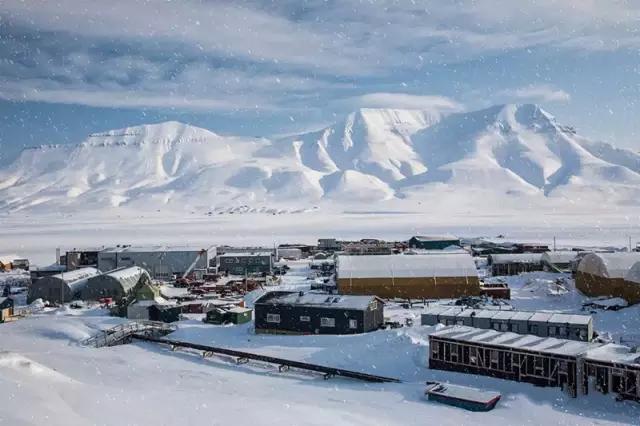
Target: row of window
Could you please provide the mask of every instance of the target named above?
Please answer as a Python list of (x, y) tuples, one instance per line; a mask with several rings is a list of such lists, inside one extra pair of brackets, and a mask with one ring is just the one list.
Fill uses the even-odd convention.
[[(330, 328), (335, 327), (335, 318), (325, 317), (320, 317), (320, 323), (321, 327), (325, 327)], [(269, 323), (279, 324), (281, 320), (280, 314), (276, 314), (268, 313), (265, 320)], [(349, 319), (349, 329), (357, 329), (358, 323), (356, 319)], [(300, 322), (310, 322), (312, 317), (308, 316), (300, 316), (299, 318)]]

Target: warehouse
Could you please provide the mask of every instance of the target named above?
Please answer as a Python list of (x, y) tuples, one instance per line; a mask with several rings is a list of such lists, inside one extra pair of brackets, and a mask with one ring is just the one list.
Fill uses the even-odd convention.
[(271, 274), (273, 269), (273, 256), (272, 252), (238, 253), (226, 253), (218, 256), (218, 272), (234, 275), (267, 274)]
[(129, 246), (120, 246), (106, 249), (98, 253), (98, 269), (104, 272), (125, 267), (137, 266), (146, 270), (152, 278), (162, 280), (171, 280), (174, 275), (180, 277), (186, 272), (197, 271), (205, 271), (210, 267), (215, 267), (216, 247), (211, 247), (207, 249), (192, 247), (168, 246), (143, 246), (139, 247)]
[(453, 326), (436, 331), (429, 336), (429, 368), (450, 371), (489, 376), (510, 380), (530, 383), (540, 386), (559, 387), (575, 397), (579, 391), (586, 393), (584, 375), (580, 355), (597, 346), (591, 343), (541, 337), (473, 328), (464, 326)]
[(544, 269), (554, 272), (571, 272), (571, 266), (577, 257), (579, 252), (575, 251), (554, 251), (552, 252), (546, 252), (542, 254), (541, 259)]
[(351, 334), (362, 333), (376, 330), (381, 327), (384, 321), (383, 302), (375, 296), (341, 296), (298, 292), (278, 291), (272, 291), (257, 299), (254, 305), (255, 329), (257, 333), (292, 334)]
[(581, 260), (576, 273), (576, 288), (586, 295), (592, 297), (620, 297), (631, 303), (640, 303), (640, 286), (638, 282), (640, 278), (640, 266), (635, 266), (640, 260), (640, 253), (589, 253)]
[(99, 275), (101, 273), (95, 268), (88, 267), (41, 278), (34, 282), (29, 289), (28, 296), (28, 304), (37, 299), (42, 299), (54, 303), (65, 303), (80, 298), (82, 292), (87, 285), (89, 278)]
[(460, 238), (450, 235), (443, 236), (414, 236), (408, 241), (409, 248), (428, 250), (442, 250), (452, 246), (461, 246)]
[(457, 298), (463, 296), (478, 295), (480, 291), (478, 275), (476, 267), (472, 257), (467, 254), (442, 254), (425, 256), (407, 255), (355, 256), (338, 256), (336, 267), (338, 292), (342, 294), (373, 295), (383, 298), (421, 299), (426, 298)]
[(421, 317), (421, 324), (429, 326), (438, 324), (451, 325), (463, 325), (483, 329), (493, 329), (497, 331), (507, 331), (520, 334), (529, 334), (541, 337), (556, 337), (564, 339), (583, 341), (587, 342), (593, 340), (593, 321), (591, 315), (566, 314), (507, 310), (469, 309), (458, 307), (435, 306), (426, 310)]
[(87, 285), (82, 291), (82, 300), (98, 300), (102, 298), (111, 298), (116, 301), (118, 301), (131, 295), (138, 284), (150, 283), (151, 280), (149, 274), (143, 269), (134, 265), (133, 267), (118, 269), (108, 273), (89, 278)]
[(500, 276), (517, 275), (524, 272), (543, 271), (542, 254), (538, 253), (522, 253), (520, 254), (497, 254), (489, 255), (487, 259), (489, 265), (493, 276)]

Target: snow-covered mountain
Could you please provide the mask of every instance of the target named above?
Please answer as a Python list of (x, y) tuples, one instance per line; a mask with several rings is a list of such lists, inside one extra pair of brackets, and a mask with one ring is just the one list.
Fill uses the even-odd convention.
[(175, 122), (139, 126), (92, 135), (79, 145), (44, 146), (25, 150), (15, 162), (0, 171), (0, 210), (52, 210), (110, 209), (120, 206), (146, 210), (167, 208), (223, 210), (240, 206), (245, 209), (273, 206), (305, 208), (323, 204), (369, 206), (373, 203), (413, 205), (428, 200), (455, 205), (459, 201), (508, 199), (541, 204), (550, 199), (591, 200), (604, 196), (613, 204), (630, 205), (640, 200), (640, 154), (578, 136), (571, 128), (559, 125), (551, 115), (535, 105), (504, 105), (473, 112), (451, 114), (443, 117), (422, 111), (386, 109), (363, 109), (349, 115), (345, 120), (323, 130), (275, 140), (222, 136), (207, 130)]

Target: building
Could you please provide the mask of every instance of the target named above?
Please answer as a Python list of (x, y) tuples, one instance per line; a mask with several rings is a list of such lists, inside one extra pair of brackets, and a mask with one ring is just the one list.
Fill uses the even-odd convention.
[(221, 273), (227, 273), (233, 275), (270, 274), (271, 274), (273, 269), (273, 257), (271, 252), (257, 252), (253, 253), (226, 253), (218, 256), (218, 271)]
[(461, 242), (460, 238), (450, 235), (443, 236), (414, 236), (410, 238), (408, 244), (410, 248), (413, 248), (427, 250), (442, 250), (449, 247), (454, 246), (461, 247)]
[(577, 257), (579, 252), (573, 251), (555, 251), (551, 252), (546, 252), (542, 254), (541, 259), (542, 264), (544, 269), (555, 272), (571, 272), (571, 266)]
[(237, 306), (229, 308), (216, 307), (206, 312), (206, 317), (204, 322), (214, 324), (240, 324), (250, 322), (252, 318), (252, 309)]
[(541, 254), (550, 251), (549, 245), (534, 243), (514, 243), (513, 246), (516, 253), (537, 253)]
[(384, 303), (375, 296), (342, 296), (297, 292), (277, 291), (267, 293), (254, 302), (255, 329), (257, 333), (294, 334), (352, 334), (368, 332), (380, 328), (384, 321), (383, 307)]
[(338, 256), (336, 264), (337, 284), (339, 294), (368, 295), (375, 295), (382, 298), (422, 299), (427, 298), (455, 298), (472, 295), (479, 295), (480, 289), (477, 270), (473, 258), (467, 254), (444, 254), (440, 255), (424, 255)]
[(99, 275), (100, 273), (96, 268), (88, 267), (41, 278), (34, 282), (29, 289), (27, 300), (30, 303), (37, 299), (42, 299), (54, 303), (66, 303), (80, 298), (83, 291), (87, 285), (89, 278)]
[(543, 271), (542, 254), (538, 253), (520, 253), (518, 254), (497, 254), (489, 255), (487, 260), (493, 276), (517, 275), (524, 272)]
[(198, 270), (206, 270), (210, 267), (215, 267), (216, 247), (211, 247), (207, 249), (194, 247), (178, 246), (121, 246), (103, 250), (98, 253), (98, 269), (104, 272), (126, 267), (137, 266), (146, 270), (152, 278), (162, 280), (171, 280), (174, 275), (180, 277), (186, 272)]
[(394, 244), (374, 239), (363, 239), (363, 240), (352, 242), (347, 242), (342, 244), (342, 249), (344, 254), (353, 256), (358, 255), (389, 255), (393, 253), (394, 249)]
[(12, 254), (7, 254), (9, 255), (0, 255), (0, 271), (6, 271), (4, 272), (14, 269), (14, 262), (16, 259), (20, 259), (20, 256)]
[(98, 263), (98, 253), (105, 248), (87, 248), (79, 249), (73, 248), (75, 249), (67, 251), (63, 257), (67, 272), (84, 267), (97, 267)]
[(590, 342), (593, 338), (593, 321), (590, 315), (565, 314), (506, 310), (468, 309), (461, 307), (435, 306), (425, 310), (421, 317), (421, 324), (430, 326), (438, 324), (451, 325), (462, 325), (484, 329), (533, 335), (541, 337), (556, 337), (564, 339)]
[(332, 252), (341, 250), (342, 248), (341, 244), (334, 238), (325, 238), (323, 239), (318, 239), (318, 250), (323, 251)]
[(640, 265), (636, 265), (640, 260), (640, 253), (633, 252), (631, 253), (590, 253), (584, 256), (578, 266), (575, 280), (576, 288), (586, 295), (592, 297), (620, 297), (631, 303), (640, 303)]
[(66, 271), (66, 265), (53, 264), (45, 267), (35, 268), (30, 268), (30, 277), (32, 285), (41, 278), (59, 274)]
[(493, 282), (489, 283), (485, 282), (480, 284), (480, 295), (482, 296), (491, 297), (495, 299), (505, 299), (509, 300), (511, 295), (510, 288), (506, 282)]
[(98, 300), (102, 298), (111, 298), (116, 301), (132, 296), (136, 286), (152, 282), (149, 274), (143, 269), (136, 266), (119, 269), (89, 278), (87, 284), (82, 291), (81, 296), (82, 300)]
[(283, 258), (289, 260), (298, 260), (302, 258), (302, 251), (300, 248), (292, 247), (278, 247), (276, 251), (276, 257), (278, 260)]
[(14, 312), (13, 311), (14, 306), (14, 302), (12, 298), (8, 297), (0, 297), (0, 323), (4, 323), (13, 317)]
[(485, 330), (463, 326), (453, 326), (436, 331), (429, 336), (429, 368), (495, 377), (503, 379), (531, 383), (535, 385), (561, 388), (572, 396), (585, 395), (592, 389), (602, 393), (615, 393), (619, 398), (640, 401), (640, 356), (637, 351), (622, 345), (581, 342), (554, 338)]
[(538, 386), (558, 387), (563, 389), (573, 396), (577, 396), (579, 388), (583, 388), (582, 365), (578, 358), (594, 345), (590, 343), (552, 338), (542, 338), (535, 336), (486, 330), (463, 326), (453, 326), (436, 331), (429, 336), (429, 368), (495, 377), (508, 380), (531, 383)]

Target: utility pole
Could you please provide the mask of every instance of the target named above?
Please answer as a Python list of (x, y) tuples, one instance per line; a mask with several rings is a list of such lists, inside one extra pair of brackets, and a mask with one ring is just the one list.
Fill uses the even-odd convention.
[(554, 235), (553, 240), (553, 250), (555, 253), (556, 249), (556, 238)]

